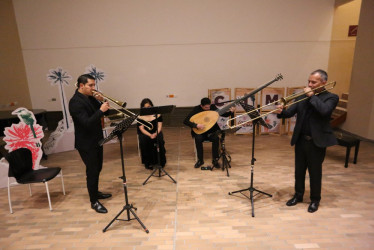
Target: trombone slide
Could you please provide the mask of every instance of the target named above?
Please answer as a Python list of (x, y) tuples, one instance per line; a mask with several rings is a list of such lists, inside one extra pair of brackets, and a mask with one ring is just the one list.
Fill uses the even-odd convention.
[(289, 96), (282, 98), (281, 99), (267, 104), (255, 109), (237, 116), (233, 118), (227, 120), (227, 124), (230, 129), (234, 128), (239, 127), (247, 123), (261, 118), (277, 111), (277, 109), (274, 109), (268, 112), (258, 116), (256, 118), (250, 119), (244, 122), (231, 126), (231, 122), (236, 120), (238, 118), (245, 115), (249, 115), (250, 113), (255, 112), (261, 113), (261, 109), (265, 107), (278, 104), (282, 104), (284, 108), (290, 106), (307, 99), (310, 97), (308, 96), (307, 96), (296, 101), (292, 102), (291, 101), (296, 99), (306, 94), (314, 91), (318, 89), (325, 88), (321, 91), (314, 94), (318, 95), (335, 87), (337, 81), (333, 81), (321, 86), (314, 88), (307, 92), (302, 92), (293, 94)]

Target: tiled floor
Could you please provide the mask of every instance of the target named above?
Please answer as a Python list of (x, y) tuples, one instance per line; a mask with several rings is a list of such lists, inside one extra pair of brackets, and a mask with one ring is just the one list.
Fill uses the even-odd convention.
[[(104, 167), (101, 175), (100, 190), (114, 194), (112, 198), (102, 201), (108, 210), (108, 214), (97, 214), (90, 207), (85, 182), (84, 167), (76, 151), (67, 152), (50, 155), (42, 166), (62, 166), (67, 194), (63, 196), (59, 177), (49, 183), (53, 209), (50, 213), (44, 185), (33, 185), (34, 196), (29, 197), (27, 186), (12, 187), (13, 214), (9, 213), (6, 188), (0, 189), (1, 210), (0, 237), (0, 249), (199, 249), (374, 249), (374, 197), (373, 193), (374, 177), (374, 144), (362, 141), (357, 164), (350, 163), (348, 168), (344, 168), (345, 147), (335, 146), (328, 148), (323, 170), (323, 185), (320, 209), (314, 214), (308, 213), (309, 187), (304, 198), (304, 202), (293, 207), (286, 207), (285, 202), (293, 195), (293, 162), (294, 156), (289, 136), (263, 135), (256, 137), (254, 173), (254, 187), (272, 195), (272, 198), (255, 192), (254, 207), (255, 218), (252, 214), (249, 192), (227, 195), (233, 191), (249, 188), (251, 173), (251, 153), (252, 137), (247, 135), (226, 135), (226, 147), (232, 158), (229, 178), (223, 170), (204, 171), (193, 168), (194, 162), (193, 142), (188, 128), (164, 128), (168, 162), (165, 169), (177, 181), (175, 185), (168, 176), (150, 178), (147, 184), (142, 184), (151, 172), (141, 166), (137, 150), (136, 131), (131, 128), (124, 134), (125, 169), (127, 180), (129, 202), (137, 206), (136, 214), (149, 230), (148, 235), (136, 220), (114, 222), (104, 234), (103, 230), (122, 209), (125, 203), (124, 191), (120, 177), (122, 172), (118, 143), (104, 145)], [(210, 144), (205, 144), (205, 163), (211, 163)], [(124, 212), (120, 218), (125, 220), (128, 213)]]

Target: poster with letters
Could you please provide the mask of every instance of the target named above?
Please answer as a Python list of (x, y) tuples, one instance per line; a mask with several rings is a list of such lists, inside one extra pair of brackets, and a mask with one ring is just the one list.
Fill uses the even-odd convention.
[(277, 104), (268, 105), (275, 102), (279, 100), (283, 97), (284, 97), (284, 88), (266, 88), (261, 91), (261, 106), (264, 107), (260, 110), (263, 111), (270, 111), (275, 109)]
[[(282, 128), (281, 119), (277, 118), (277, 114), (273, 113), (269, 114), (268, 114), (262, 117), (266, 124), (268, 124), (269, 128), (267, 128), (263, 126), (261, 126), (261, 133), (264, 134), (272, 133), (276, 134), (280, 134), (282, 130)], [(266, 113), (267, 112), (263, 113), (266, 114)]]
[[(235, 88), (234, 98), (237, 99), (239, 99), (243, 97), (255, 89), (251, 88)], [(257, 97), (259, 95), (255, 94), (254, 96), (254, 100), (251, 98), (250, 97), (245, 100), (245, 103), (249, 105), (255, 106), (256, 107), (258, 102)], [(236, 113), (245, 112), (242, 106), (241, 105), (237, 105), (236, 108)]]
[[(231, 89), (229, 88), (224, 88), (220, 89), (209, 89), (208, 92), (208, 96), (212, 103), (216, 105), (218, 109), (220, 109), (229, 104), (230, 103), (223, 103), (221, 102), (226, 102), (231, 100)], [(221, 129), (228, 129), (227, 122), (227, 120), (231, 117), (219, 117), (217, 123)]]
[(236, 131), (236, 134), (252, 134), (253, 132), (253, 127), (252, 122), (248, 122), (250, 118), (247, 114), (243, 113), (238, 113), (236, 114), (235, 125), (242, 124), (240, 127), (240, 129)]

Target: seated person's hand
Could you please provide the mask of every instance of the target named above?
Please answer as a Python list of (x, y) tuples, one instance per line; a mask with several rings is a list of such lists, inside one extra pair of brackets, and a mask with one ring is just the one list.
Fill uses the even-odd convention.
[(205, 125), (203, 124), (197, 124), (197, 129), (203, 130), (205, 127)]
[(236, 108), (235, 106), (234, 106), (230, 108), (230, 110), (233, 114), (235, 112)]

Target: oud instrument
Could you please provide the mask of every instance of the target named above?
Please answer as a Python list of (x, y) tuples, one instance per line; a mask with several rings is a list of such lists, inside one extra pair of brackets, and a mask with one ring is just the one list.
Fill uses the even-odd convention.
[[(127, 109), (125, 109), (126, 103), (124, 102), (119, 101), (107, 96), (100, 92), (95, 90), (92, 90), (92, 93), (93, 97), (94, 97), (101, 102), (109, 101), (110, 102), (118, 106), (120, 108), (117, 108), (111, 107), (119, 113), (117, 115), (119, 114), (124, 117), (132, 117), (137, 116), (136, 114)], [(139, 118), (136, 118), (135, 121), (140, 124), (151, 130), (153, 129), (153, 127), (152, 123), (145, 121)]]
[(214, 126), (217, 121), (219, 117), (219, 113), (215, 111), (205, 111), (198, 113), (191, 117), (190, 120), (192, 122), (198, 124), (202, 124), (204, 125), (204, 129), (201, 129), (193, 128), (193, 131), (197, 134), (202, 134), (204, 133)]

